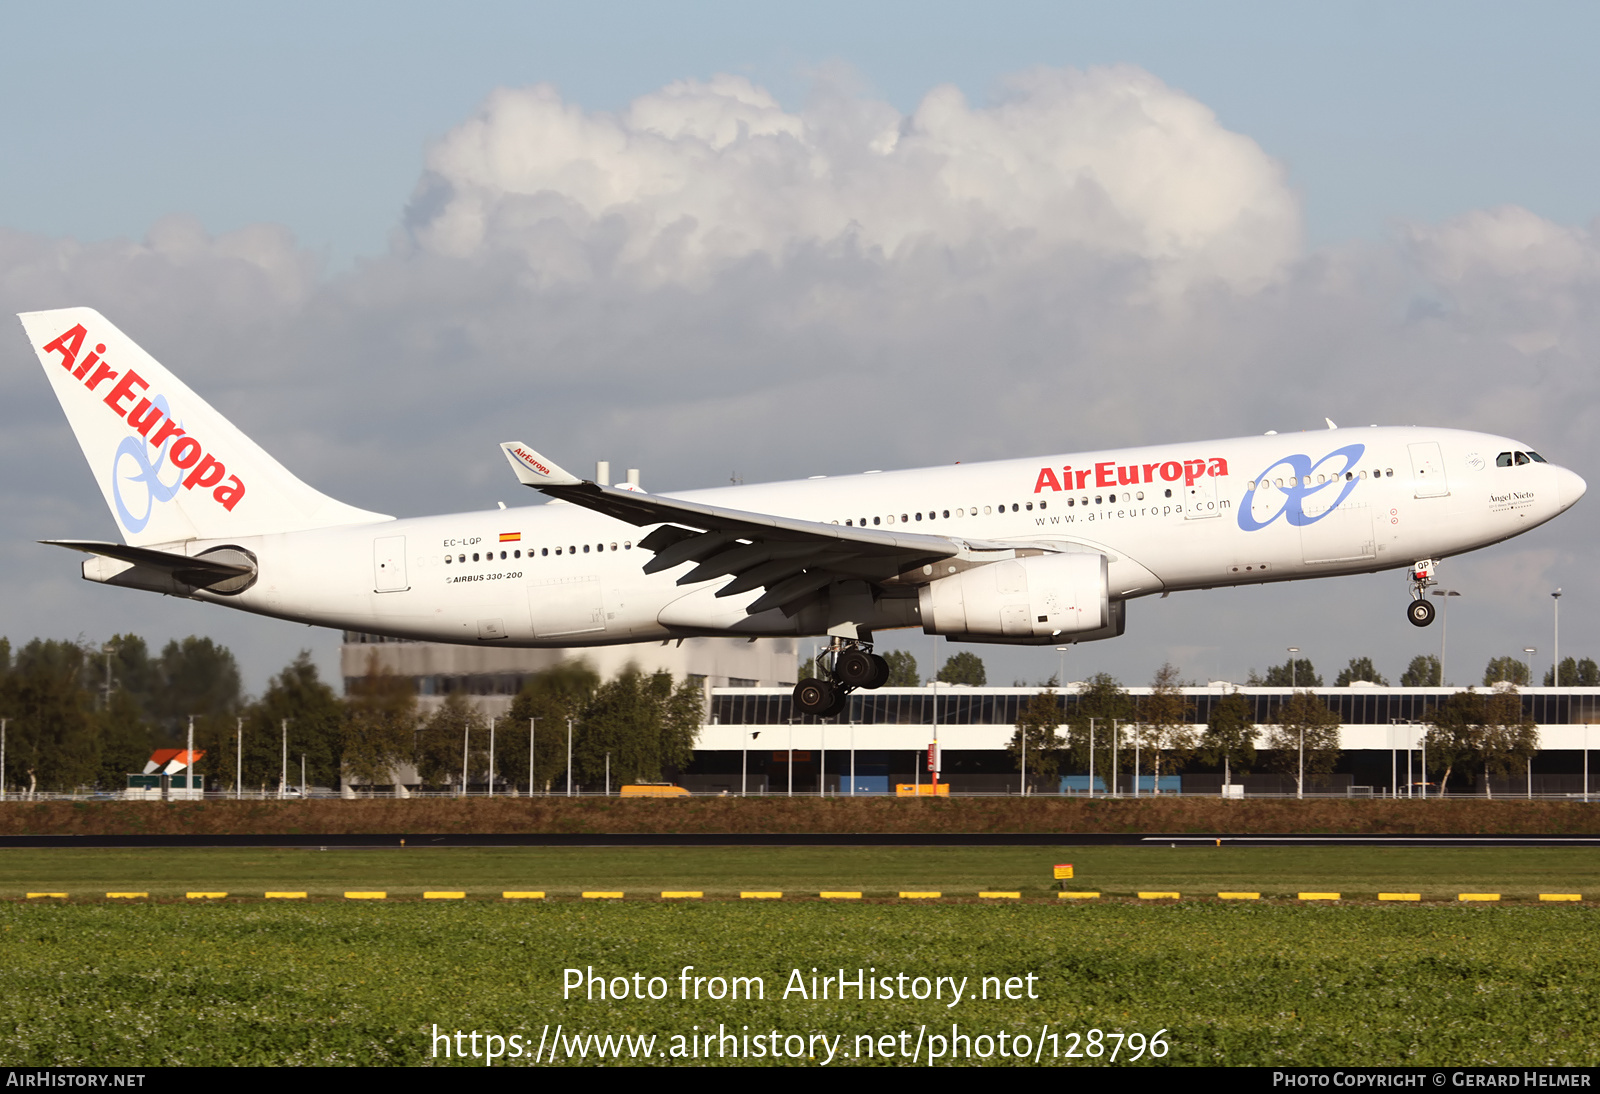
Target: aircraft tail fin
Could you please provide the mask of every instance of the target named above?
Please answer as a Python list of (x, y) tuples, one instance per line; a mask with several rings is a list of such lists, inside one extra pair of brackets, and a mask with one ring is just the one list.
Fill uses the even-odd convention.
[(136, 546), (200, 539), (222, 539), (393, 519), (338, 502), (302, 482), (101, 315), (90, 307), (21, 313), (20, 318), (126, 543)]

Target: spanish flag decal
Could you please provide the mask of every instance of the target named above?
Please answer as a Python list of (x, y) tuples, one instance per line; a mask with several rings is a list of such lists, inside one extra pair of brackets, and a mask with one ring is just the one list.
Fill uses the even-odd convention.
[(499, 534), (499, 542), (503, 543), (512, 542), (521, 542), (521, 532), (504, 532)]

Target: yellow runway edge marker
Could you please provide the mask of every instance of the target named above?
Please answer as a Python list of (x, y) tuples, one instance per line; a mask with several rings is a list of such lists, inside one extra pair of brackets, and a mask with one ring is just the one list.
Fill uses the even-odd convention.
[(218, 899), (227, 897), (227, 892), (202, 892), (197, 891), (186, 893), (186, 899)]
[(620, 891), (585, 891), (580, 894), (585, 899), (624, 899), (624, 893)]
[(1297, 894), (1298, 899), (1302, 901), (1336, 901), (1342, 898), (1339, 893), (1317, 892), (1301, 892)]
[(1582, 897), (1581, 894), (1547, 893), (1541, 893), (1538, 898), (1542, 901), (1581, 901)]
[(1058, 899), (1098, 899), (1102, 895), (1097, 891), (1064, 891), (1057, 894)]
[(26, 894), (26, 898), (31, 900), (34, 899), (49, 898), (66, 899), (69, 894), (62, 892), (30, 892)]
[(1224, 900), (1260, 900), (1260, 892), (1218, 892), (1218, 898)]
[(1147, 900), (1164, 899), (1180, 899), (1180, 893), (1176, 892), (1139, 892), (1137, 895), (1139, 899)]
[(1020, 891), (1013, 892), (997, 891), (980, 891), (978, 895), (983, 899), (1020, 899), (1021, 895)]
[(1501, 895), (1497, 893), (1458, 893), (1458, 901), (1500, 901)]
[(146, 892), (107, 892), (107, 898), (122, 899), (139, 899), (143, 898), (147, 899), (149, 894)]
[(383, 891), (347, 891), (343, 894), (346, 899), (355, 900), (381, 900), (386, 899), (387, 893)]
[(703, 899), (703, 891), (661, 891), (661, 899)]
[(507, 900), (526, 899), (544, 899), (546, 894), (542, 891), (503, 891), (502, 898)]
[(936, 899), (942, 897), (942, 893), (938, 892), (906, 891), (902, 891), (897, 895), (902, 899)]
[(824, 891), (819, 893), (820, 899), (862, 899), (862, 893), (858, 891)]
[(423, 898), (427, 900), (457, 900), (466, 898), (466, 893), (463, 891), (424, 891)]
[(267, 891), (264, 895), (265, 899), (307, 899), (307, 893), (302, 891), (300, 892), (284, 891)]
[(783, 894), (779, 891), (741, 891), (740, 896), (741, 899), (780, 899)]
[(1397, 901), (1420, 902), (1421, 898), (1421, 894), (1413, 893), (1378, 893), (1378, 901)]

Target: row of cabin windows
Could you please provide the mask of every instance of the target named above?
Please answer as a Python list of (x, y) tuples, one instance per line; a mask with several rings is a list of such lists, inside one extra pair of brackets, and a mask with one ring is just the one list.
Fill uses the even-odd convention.
[[(1273, 487), (1284, 488), (1286, 481), (1289, 488), (1313, 486), (1313, 476), (1291, 476), (1287, 478), (1264, 479), (1247, 483), (1247, 490), (1254, 490), (1258, 488), (1267, 489)], [(1374, 469), (1371, 473), (1372, 479), (1392, 478), (1394, 473), (1392, 468)], [(1345, 481), (1368, 479), (1368, 472), (1364, 470), (1359, 472), (1348, 471), (1342, 476)], [(1331, 476), (1319, 474), (1315, 478), (1315, 484), (1323, 484), (1330, 481), (1338, 481), (1340, 476), (1336, 474)]]
[[(619, 544), (612, 541), (609, 545), (602, 543), (593, 545), (585, 544), (580, 547), (576, 545), (569, 545), (565, 550), (567, 554), (590, 553), (600, 553), (609, 550), (613, 552), (619, 550)], [(472, 562), (480, 562), (480, 553), (483, 561), (496, 561), (496, 556), (494, 551), (472, 552), (471, 557)], [(524, 556), (520, 548), (511, 551), (499, 550), (498, 560), (520, 559)], [(551, 553), (551, 547), (539, 548), (537, 554), (531, 547), (527, 553), (527, 558), (548, 557)], [(449, 555), (444, 555), (444, 563), (449, 565), (453, 562), (464, 563), (468, 562), (468, 554), (462, 553), (453, 558)], [(623, 541), (620, 546), (620, 550), (631, 550), (631, 541)], [(559, 546), (553, 549), (556, 556), (563, 555), (563, 548)]]
[(1534, 462), (1543, 463), (1547, 462), (1542, 456), (1535, 452), (1522, 452), (1501, 452), (1496, 459), (1496, 466), (1501, 467), (1520, 466), (1529, 464)]
[[(930, 511), (911, 514), (901, 513), (898, 518), (901, 523), (954, 517), (959, 518), (969, 514), (973, 516), (979, 515), (980, 507), (973, 507)], [(1031, 511), (1036, 507), (1042, 511), (1047, 509), (1047, 501), (1041, 500), (1036, 503), (1010, 503), (1009, 512)], [(883, 517), (870, 517), (870, 525), (895, 524), (897, 518), (892, 514)], [(1118, 495), (1113, 493), (1105, 496), (1096, 495), (1093, 499), (1094, 504), (1118, 502)], [(1003, 513), (1007, 512), (1007, 505), (1002, 504), (997, 507), (981, 506), (982, 515), (990, 515), (996, 511)], [(1090, 496), (1085, 496), (1080, 499), (1070, 497), (1066, 499), (1066, 505), (1071, 508), (1077, 504), (1090, 505)], [(845, 526), (853, 526), (858, 523), (865, 528), (869, 523), (869, 518), (863, 517), (857, 521), (852, 518), (844, 521)], [(1125, 502), (1135, 498), (1135, 494), (1125, 492), (1120, 499)], [(1144, 491), (1137, 491), (1136, 500), (1144, 500)], [(1172, 491), (1168, 488), (1164, 493), (1167, 498), (1172, 497)]]

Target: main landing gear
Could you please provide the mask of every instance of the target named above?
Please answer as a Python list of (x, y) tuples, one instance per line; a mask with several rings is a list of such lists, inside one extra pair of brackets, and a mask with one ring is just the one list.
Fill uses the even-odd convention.
[(1412, 601), (1407, 610), (1407, 615), (1411, 624), (1418, 627), (1425, 627), (1431, 624), (1435, 616), (1435, 610), (1432, 604), (1426, 599), (1428, 587), (1436, 584), (1435, 573), (1437, 562), (1431, 559), (1417, 561), (1408, 571), (1408, 580)]
[(808, 678), (796, 684), (793, 694), (796, 710), (802, 714), (820, 717), (831, 717), (843, 711), (850, 693), (858, 688), (876, 689), (886, 685), (890, 675), (889, 665), (883, 657), (871, 652), (869, 643), (848, 639), (835, 639), (833, 644), (819, 653), (817, 667), (823, 674), (822, 678)]

